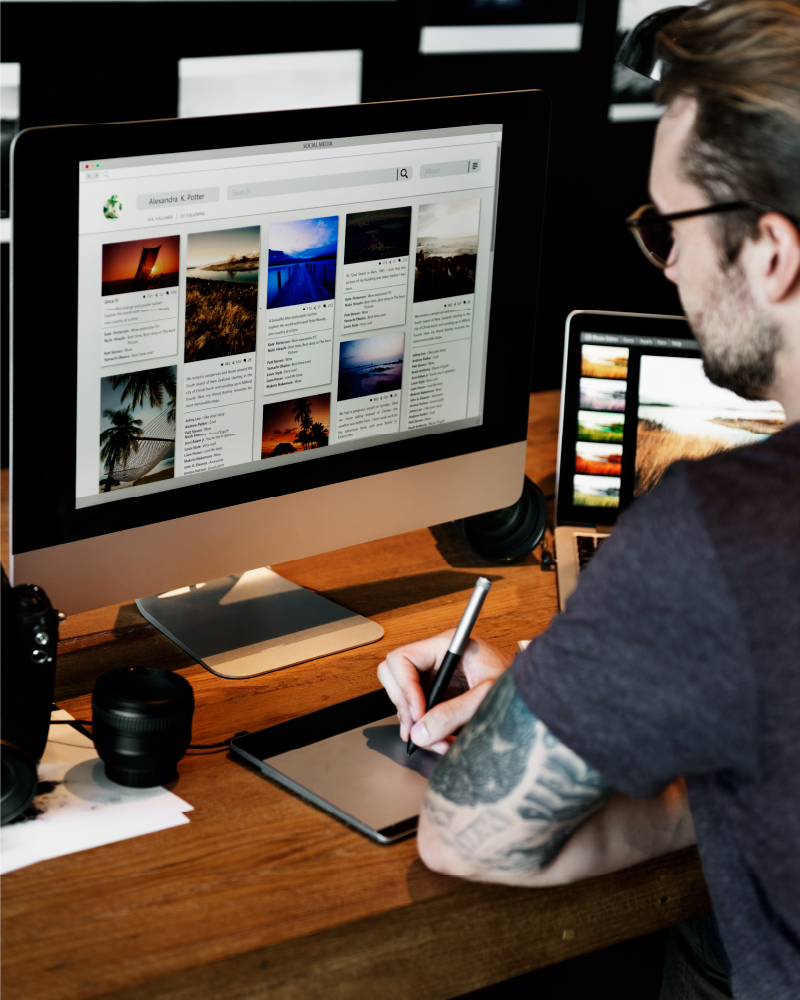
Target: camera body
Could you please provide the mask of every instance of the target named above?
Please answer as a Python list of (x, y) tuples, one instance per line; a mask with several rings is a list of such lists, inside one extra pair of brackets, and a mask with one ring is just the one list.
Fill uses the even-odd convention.
[(0, 799), (0, 821), (4, 826), (28, 807), (36, 792), (37, 782), (36, 765), (44, 751), (48, 735), (53, 698), (59, 623), (62, 617), (52, 606), (45, 590), (35, 585), (22, 585), (12, 588), (4, 571), (2, 577), (2, 668), (0, 672), (0, 693), (2, 714), (0, 720), (0, 761), (2, 772)]

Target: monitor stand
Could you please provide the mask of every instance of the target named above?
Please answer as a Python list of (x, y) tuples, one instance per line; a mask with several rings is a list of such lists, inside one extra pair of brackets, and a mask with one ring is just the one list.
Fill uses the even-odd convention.
[(224, 678), (246, 678), (379, 640), (385, 634), (382, 626), (280, 576), (267, 567), (139, 599), (136, 603), (143, 616), (210, 671)]

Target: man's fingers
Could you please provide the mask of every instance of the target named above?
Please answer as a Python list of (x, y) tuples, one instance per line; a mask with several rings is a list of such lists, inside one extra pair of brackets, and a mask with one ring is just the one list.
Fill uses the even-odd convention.
[(491, 687), (491, 682), (485, 681), (463, 694), (434, 706), (426, 715), (411, 728), (410, 737), (418, 747), (433, 748), (435, 744), (439, 744), (470, 720)]
[(409, 732), (414, 721), (409, 704), (400, 686), (395, 679), (387, 663), (383, 661), (378, 668), (378, 678), (390, 699), (396, 707), (401, 729), (401, 738), (407, 741)]

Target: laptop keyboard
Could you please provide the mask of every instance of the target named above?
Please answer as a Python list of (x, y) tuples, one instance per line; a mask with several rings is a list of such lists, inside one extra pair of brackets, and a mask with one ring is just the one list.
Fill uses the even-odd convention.
[(584, 533), (574, 533), (576, 547), (579, 572), (582, 571), (597, 551), (604, 540), (609, 537), (609, 534)]

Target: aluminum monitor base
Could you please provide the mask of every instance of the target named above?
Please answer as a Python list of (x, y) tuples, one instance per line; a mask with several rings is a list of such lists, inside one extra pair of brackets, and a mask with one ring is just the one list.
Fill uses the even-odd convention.
[(234, 679), (251, 677), (312, 659), (377, 641), (383, 637), (383, 627), (281, 577), (266, 567), (173, 591), (137, 599), (139, 610), (154, 625), (205, 667), (219, 676)]

